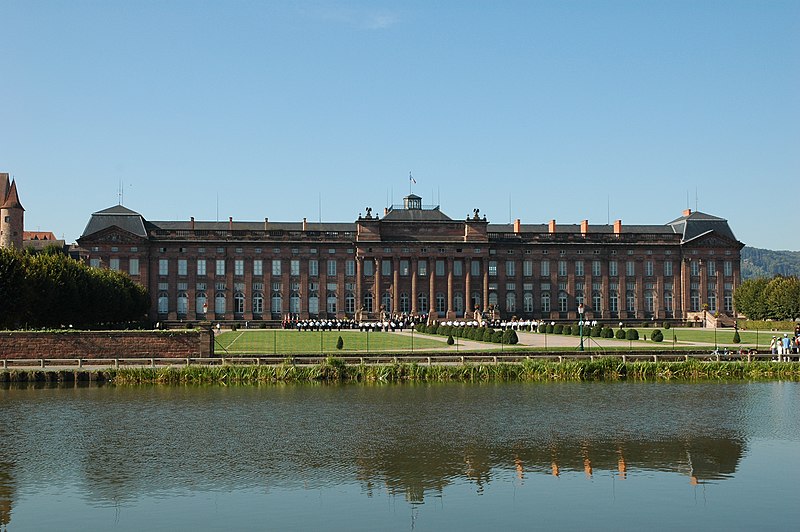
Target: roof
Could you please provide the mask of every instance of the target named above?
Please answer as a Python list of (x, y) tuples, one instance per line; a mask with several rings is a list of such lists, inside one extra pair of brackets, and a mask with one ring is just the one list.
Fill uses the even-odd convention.
[(32, 240), (53, 241), (57, 239), (54, 233), (47, 231), (23, 231), (23, 240), (27, 240), (34, 241)]
[(738, 241), (729, 226), (727, 220), (715, 216), (700, 212), (692, 212), (687, 210), (683, 216), (674, 220), (668, 224), (675, 233), (682, 235), (682, 242), (685, 243), (712, 232), (733, 241)]
[(398, 221), (406, 222), (411, 221), (452, 221), (452, 219), (437, 208), (429, 209), (396, 209), (392, 208), (384, 216), (382, 220), (391, 222)]
[(143, 238), (147, 237), (144, 218), (140, 214), (121, 205), (117, 205), (112, 207), (93, 213), (82, 235), (84, 237), (98, 232), (111, 227), (117, 227), (123, 230)]
[[(673, 230), (667, 225), (628, 225), (622, 224), (622, 232), (625, 234), (673, 234)], [(520, 224), (520, 233), (549, 233), (549, 224)], [(555, 228), (555, 234), (581, 234), (581, 224), (557, 224)], [(588, 234), (613, 234), (614, 230), (613, 225), (588, 225)], [(488, 232), (514, 232), (514, 224), (488, 224)]]
[(16, 185), (16, 181), (12, 181), (10, 187), (7, 192), (5, 201), (0, 206), (0, 208), (14, 208), (24, 210), (19, 200)]
[[(239, 221), (194, 221), (145, 221), (147, 230), (166, 230), (170, 231), (179, 230), (191, 231), (193, 222), (195, 231), (226, 231), (230, 229), (240, 231), (262, 231), (266, 230), (303, 231), (303, 222), (277, 222), (267, 221), (265, 229), (265, 222)], [(343, 232), (356, 230), (356, 225), (352, 223), (328, 223), (306, 222), (306, 231), (314, 231), (327, 232), (336, 231)]]

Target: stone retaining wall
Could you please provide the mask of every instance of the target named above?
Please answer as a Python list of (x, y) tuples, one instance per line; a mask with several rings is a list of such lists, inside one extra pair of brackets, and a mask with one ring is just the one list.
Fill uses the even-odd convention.
[(0, 359), (25, 358), (35, 359), (80, 358), (137, 358), (158, 357), (193, 358), (213, 356), (213, 332), (193, 330), (191, 331), (76, 331), (54, 332), (20, 332), (12, 331), (0, 332)]

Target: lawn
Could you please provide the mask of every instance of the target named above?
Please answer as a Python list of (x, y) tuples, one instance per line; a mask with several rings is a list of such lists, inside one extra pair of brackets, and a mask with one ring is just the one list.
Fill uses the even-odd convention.
[[(455, 346), (447, 346), (446, 337), (437, 337), (417, 334), (409, 335), (386, 332), (334, 331), (256, 330), (225, 332), (216, 337), (215, 350), (218, 357), (227, 354), (340, 354), (388, 352), (432, 348), (456, 350)], [(340, 335), (344, 341), (342, 350), (336, 349), (337, 340)]]
[[(664, 343), (673, 341), (674, 334), (678, 342), (700, 342), (714, 345), (715, 341), (715, 329), (677, 328), (679, 329), (661, 329), (664, 336)], [(769, 345), (769, 341), (773, 335), (783, 335), (783, 331), (779, 333), (767, 330), (757, 332), (754, 330), (743, 331), (739, 331), (741, 343), (755, 345), (758, 340), (758, 345), (763, 348)], [(723, 329), (716, 329), (716, 344), (721, 345), (734, 346), (733, 342), (734, 330), (729, 328)], [(639, 329), (640, 334), (647, 333), (647, 329)]]

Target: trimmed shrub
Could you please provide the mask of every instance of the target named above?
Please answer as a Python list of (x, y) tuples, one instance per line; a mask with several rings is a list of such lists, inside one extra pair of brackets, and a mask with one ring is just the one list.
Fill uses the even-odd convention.
[(455, 342), (453, 336), (451, 335), (449, 335), (447, 339), (447, 344), (450, 345), (454, 345)]
[(490, 328), (487, 327), (483, 329), (482, 336), (482, 341), (487, 342), (492, 342), (493, 340), (493, 335), (494, 331)]
[(439, 327), (437, 324), (433, 324), (428, 328), (427, 332), (430, 334), (437, 334), (438, 332)]
[(666, 329), (670, 329), (670, 323), (668, 322), (664, 322), (663, 326), (665, 330)]
[(651, 335), (651, 340), (654, 342), (662, 342), (663, 340), (663, 334), (659, 329), (655, 329)]
[(738, 331), (735, 331), (732, 341), (734, 343), (741, 343), (741, 339), (739, 334)]
[(510, 345), (514, 345), (518, 343), (518, 337), (516, 332), (512, 329), (507, 329), (503, 334), (503, 343)]
[(554, 333), (555, 327), (553, 324), (548, 324), (546, 327), (546, 331), (549, 335), (550, 334)]
[(337, 350), (341, 350), (342, 349), (344, 345), (343, 339), (340, 335), (337, 340), (336, 346)]
[(494, 343), (501, 343), (503, 340), (503, 331), (500, 330), (492, 331), (491, 340)]
[(625, 339), (630, 340), (638, 340), (639, 338), (639, 334), (637, 330), (635, 329), (628, 329), (625, 334)]
[(426, 325), (421, 323), (420, 323), (415, 326), (415, 328), (416, 332), (423, 333), (427, 332), (426, 331)]
[(564, 325), (562, 329), (561, 334), (566, 335), (571, 335), (572, 333), (572, 326), (570, 325)]
[[(572, 334), (575, 336), (580, 336), (581, 332), (581, 328), (580, 325), (573, 325)], [(588, 336), (589, 334), (590, 327), (584, 325), (583, 330), (583, 336)]]
[(622, 340), (626, 339), (626, 334), (624, 329), (620, 328), (615, 333), (614, 337), (617, 339)]
[(557, 324), (553, 327), (553, 331), (551, 331), (555, 334), (563, 334), (563, 332), (564, 326), (561, 324)]
[(606, 327), (602, 329), (601, 336), (608, 339), (614, 338), (614, 331), (610, 327)]

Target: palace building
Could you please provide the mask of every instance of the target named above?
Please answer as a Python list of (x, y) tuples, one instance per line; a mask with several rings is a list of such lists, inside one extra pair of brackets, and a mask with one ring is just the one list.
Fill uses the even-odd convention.
[(431, 314), (443, 319), (462, 318), (476, 308), (503, 318), (576, 320), (581, 303), (589, 320), (687, 320), (701, 313), (733, 316), (733, 291), (740, 282), (740, 250), (745, 245), (737, 240), (725, 219), (689, 210), (669, 223), (658, 225), (624, 225), (619, 219), (611, 225), (549, 223), (539, 224), (492, 224), (476, 209), (464, 219), (452, 219), (435, 206), (423, 206), (421, 197), (409, 194), (403, 204), (385, 208), (381, 217), (368, 209), (353, 222), (335, 223), (253, 221), (151, 221), (121, 205), (93, 213), (79, 242), (91, 266), (123, 271), (148, 288), (153, 299), (150, 317), (155, 320), (282, 320), (288, 315), (301, 319), (355, 317), (357, 309), (367, 319), (376, 319), (382, 309), (393, 314)]

